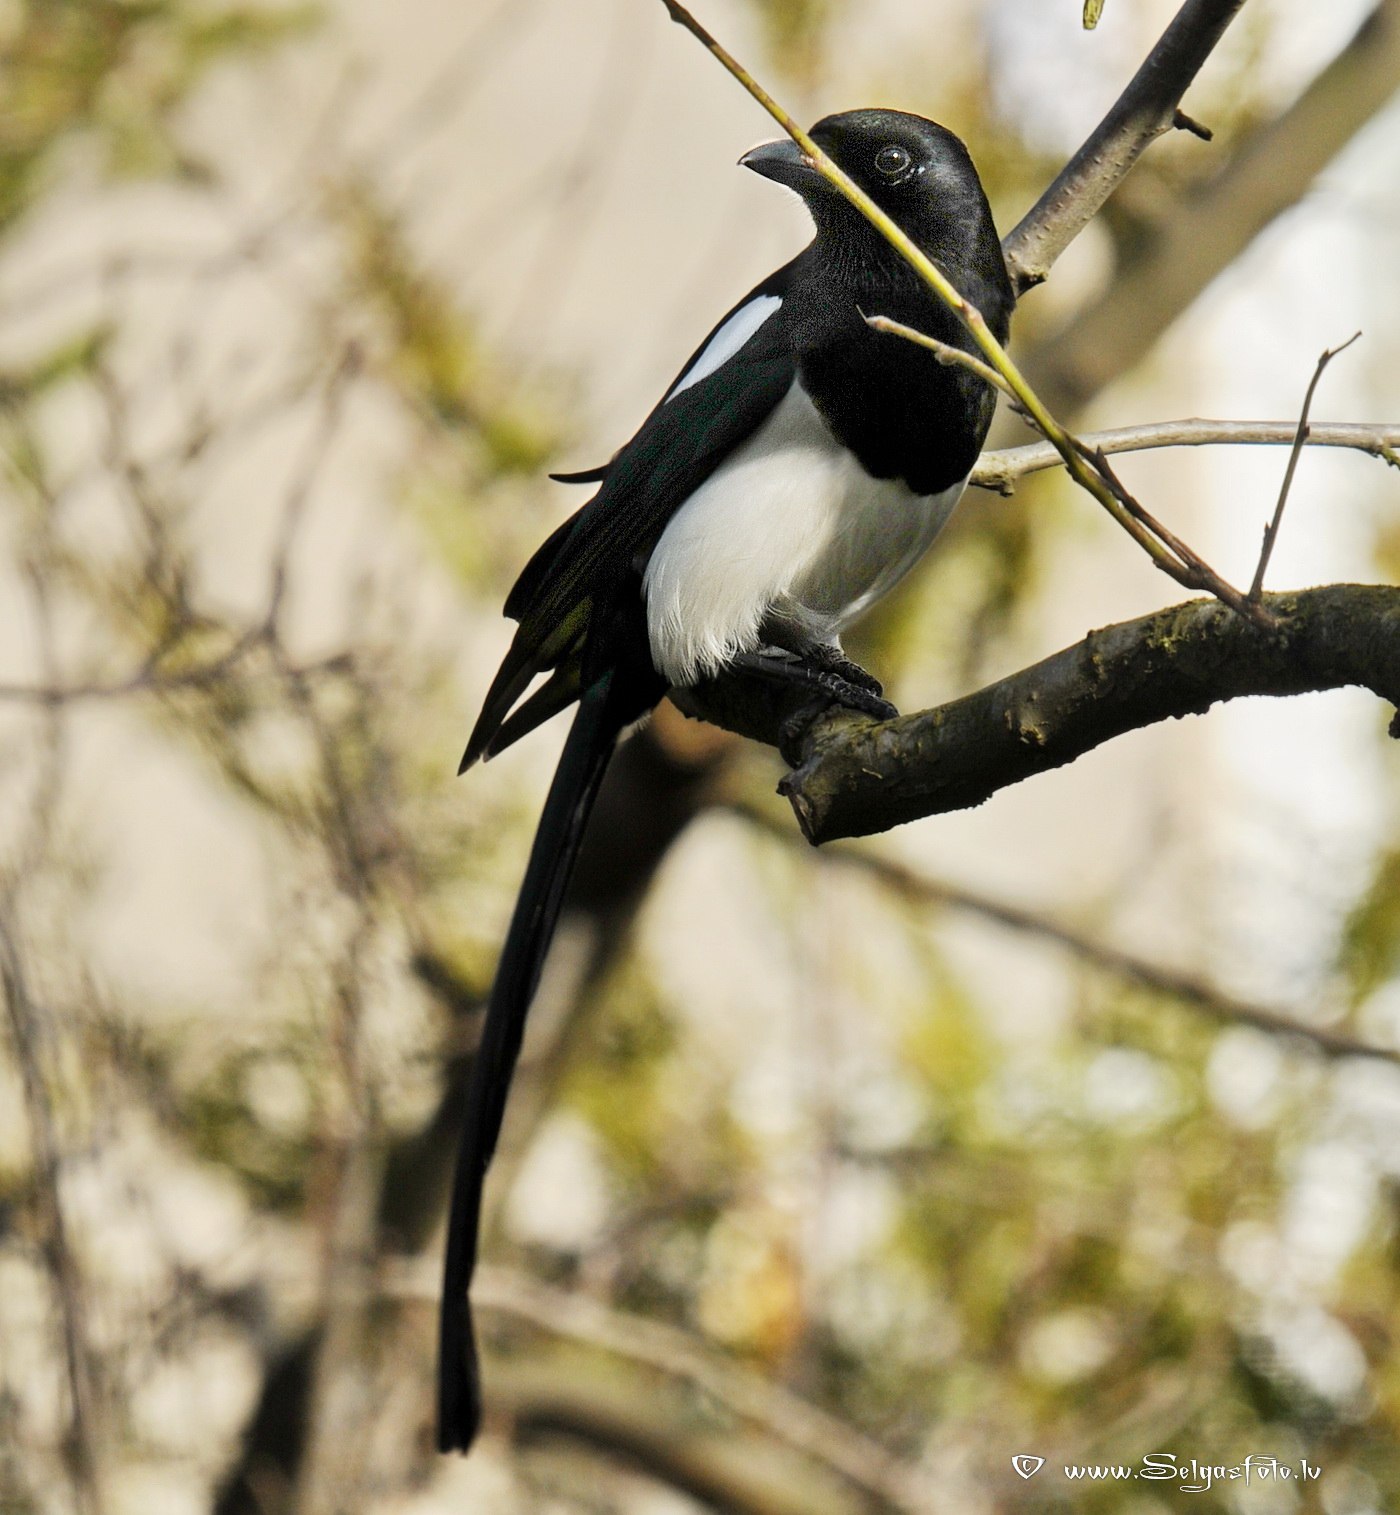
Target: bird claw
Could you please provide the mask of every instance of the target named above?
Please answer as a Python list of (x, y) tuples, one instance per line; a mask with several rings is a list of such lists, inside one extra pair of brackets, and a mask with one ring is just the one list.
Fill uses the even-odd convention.
[(801, 760), (802, 739), (814, 721), (834, 707), (851, 710), (879, 721), (894, 719), (899, 713), (896, 707), (882, 697), (882, 685), (856, 664), (825, 647), (815, 654), (757, 653), (741, 654), (734, 659), (735, 668), (781, 683), (800, 685), (810, 690), (812, 697), (782, 721), (779, 730), (779, 753), (793, 767)]
[(830, 683), (823, 679), (821, 691), (782, 722), (779, 729), (778, 750), (784, 761), (792, 767), (799, 766), (804, 757), (803, 744), (807, 732), (816, 720), (834, 708), (847, 709), (883, 721), (895, 719), (899, 713), (894, 705), (856, 684), (828, 675)]
[[(872, 695), (893, 714), (898, 714), (883, 698), (883, 684), (866, 670), (835, 647), (819, 644), (801, 656), (807, 665), (821, 669), (834, 675), (846, 685)], [(878, 718), (889, 719), (893, 715), (885, 715)], [(851, 708), (865, 708), (858, 705)]]

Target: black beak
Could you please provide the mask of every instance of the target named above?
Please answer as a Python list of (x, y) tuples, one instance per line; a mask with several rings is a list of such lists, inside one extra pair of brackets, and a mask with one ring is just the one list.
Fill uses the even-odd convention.
[(747, 152), (738, 160), (740, 165), (802, 194), (825, 186), (825, 181), (817, 170), (809, 164), (801, 148), (789, 138), (783, 138), (762, 144)]

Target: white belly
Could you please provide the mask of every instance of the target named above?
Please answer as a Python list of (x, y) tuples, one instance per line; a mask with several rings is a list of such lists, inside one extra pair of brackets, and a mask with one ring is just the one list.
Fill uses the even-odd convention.
[(813, 643), (835, 641), (840, 631), (904, 577), (942, 529), (964, 488), (965, 480), (936, 495), (917, 496), (902, 482), (872, 480), (831, 433), (799, 384), (795, 383), (770, 417), (677, 511), (660, 538), (645, 571), (643, 586), (653, 662), (672, 684), (682, 687), (716, 671), (736, 654), (758, 648), (762, 621), (773, 612), (805, 629)]

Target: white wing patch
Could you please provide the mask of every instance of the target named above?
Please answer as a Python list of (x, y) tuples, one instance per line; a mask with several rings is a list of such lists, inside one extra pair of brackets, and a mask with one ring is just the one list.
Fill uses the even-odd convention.
[(765, 322), (782, 306), (781, 298), (775, 295), (759, 295), (735, 311), (716, 331), (692, 364), (675, 384), (666, 398), (668, 402), (681, 392), (712, 374), (745, 345)]

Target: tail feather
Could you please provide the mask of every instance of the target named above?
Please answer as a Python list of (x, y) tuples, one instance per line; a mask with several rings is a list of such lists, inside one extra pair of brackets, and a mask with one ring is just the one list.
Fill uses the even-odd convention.
[(538, 672), (556, 668), (578, 652), (588, 624), (591, 602), (585, 597), (546, 635), (540, 637), (533, 623), (521, 625), (503, 662), (492, 682), (458, 769), (459, 775), (492, 750), (494, 738)]
[(567, 707), (579, 698), (579, 670), (576, 664), (566, 663), (554, 672), (548, 681), (532, 694), (500, 724), (485, 747), (482, 756), (490, 760)]
[(548, 796), (500, 960), (473, 1069), (451, 1203), (440, 1321), (438, 1439), (441, 1451), (468, 1450), (479, 1428), (481, 1409), (479, 1369), (468, 1291), (475, 1266), (484, 1178), (499, 1135), (508, 1090), (521, 1045), (525, 1019), (554, 930), (585, 827), (619, 733), (625, 723), (612, 698), (615, 674), (608, 672), (584, 692)]

